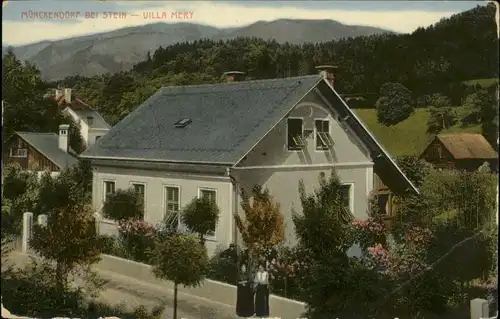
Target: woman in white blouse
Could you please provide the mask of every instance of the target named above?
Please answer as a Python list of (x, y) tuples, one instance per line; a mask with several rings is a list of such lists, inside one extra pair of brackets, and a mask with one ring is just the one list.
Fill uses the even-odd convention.
[(262, 318), (269, 317), (269, 273), (265, 270), (264, 265), (261, 264), (257, 273), (256, 273), (254, 281), (256, 285), (255, 306), (255, 315)]

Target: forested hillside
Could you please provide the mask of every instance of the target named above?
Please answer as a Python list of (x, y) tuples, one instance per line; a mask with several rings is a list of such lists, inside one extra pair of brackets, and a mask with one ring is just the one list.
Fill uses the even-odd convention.
[[(221, 40), (227, 40), (239, 37), (256, 37), (266, 39), (273, 39), (281, 43), (289, 42), (294, 44), (317, 43), (343, 38), (393, 32), (378, 28), (354, 25), (345, 25), (333, 20), (316, 20), (280, 19), (272, 21), (259, 21), (246, 26), (234, 28), (218, 28), (206, 25), (182, 22), (176, 23), (155, 23), (123, 28), (107, 32), (51, 41), (43, 41), (13, 48), (14, 54), (21, 60), (36, 64), (45, 80), (59, 80), (71, 75), (91, 76), (107, 73), (113, 73), (130, 70), (135, 64), (143, 60), (148, 52), (153, 52), (160, 46), (166, 46), (181, 42), (204, 39)], [(7, 48), (2, 47), (2, 53), (6, 52)]]
[[(294, 76), (315, 73), (314, 67), (319, 64), (334, 63), (340, 67), (336, 88), (341, 93), (377, 93), (382, 84), (389, 82), (398, 82), (410, 89), (416, 97), (440, 91), (448, 96), (457, 104), (462, 97), (464, 80), (498, 77), (498, 44), (495, 20), (495, 5), (486, 6), (479, 6), (473, 9), (453, 16), (427, 28), (421, 28), (409, 35), (379, 35), (351, 38), (319, 44), (292, 45), (252, 38), (241, 38), (225, 41), (204, 40), (178, 44), (158, 49), (154, 54), (135, 66), (133, 71), (87, 78), (77, 77), (67, 78), (63, 81), (65, 85), (74, 87), (84, 100), (100, 109), (110, 123), (116, 123), (163, 85), (182, 85), (218, 82), (223, 71), (240, 70), (246, 72), (249, 78), (268, 78)], [(367, 101), (373, 105), (374, 100)]]

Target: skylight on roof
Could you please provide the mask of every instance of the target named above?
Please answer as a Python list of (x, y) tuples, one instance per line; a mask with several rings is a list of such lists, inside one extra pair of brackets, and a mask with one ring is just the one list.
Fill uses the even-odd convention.
[(175, 123), (174, 124), (175, 127), (179, 128), (183, 128), (185, 127), (192, 122), (192, 120), (188, 118), (185, 118), (180, 120)]

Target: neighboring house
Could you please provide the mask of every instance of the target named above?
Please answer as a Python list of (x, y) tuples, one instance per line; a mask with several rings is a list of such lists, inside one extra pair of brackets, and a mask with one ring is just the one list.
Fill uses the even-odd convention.
[(447, 168), (471, 171), (477, 170), (480, 166), (487, 162), (493, 171), (498, 171), (498, 154), (484, 137), (484, 135), (472, 133), (448, 133), (444, 134), (438, 134), (429, 144), (421, 154), (421, 158), (432, 164), (438, 168)]
[[(287, 244), (296, 243), (291, 210), (301, 211), (297, 182), (302, 179), (309, 193), (319, 186), (318, 177), (321, 172), (329, 174), (334, 167), (344, 185), (344, 203), (360, 220), (367, 217), (368, 199), (372, 191), (387, 190), (419, 192), (333, 88), (333, 70), (323, 66), (321, 75), (251, 81), (236, 81), (236, 71), (226, 74), (231, 83), (177, 87), (163, 87), (113, 128), (110, 132), (82, 154), (82, 158), (91, 159), (93, 163), (93, 206), (100, 213), (107, 195), (118, 189), (134, 187), (144, 195), (145, 220), (154, 224), (166, 217), (178, 222), (178, 212), (195, 197), (205, 196), (214, 200), (220, 208), (219, 224), (207, 240), (208, 253), (213, 253), (219, 244), (226, 248), (231, 242), (240, 241), (232, 213), (242, 214), (240, 189), (250, 190), (256, 184), (266, 186), (274, 198), (281, 206), (281, 212), (285, 216)], [(102, 233), (117, 232), (113, 222), (104, 220), (99, 226)], [(382, 198), (383, 209), (388, 207), (385, 202), (390, 195), (387, 191)]]
[(16, 132), (4, 142), (3, 159), (3, 164), (18, 163), (24, 170), (41, 172), (40, 174), (46, 171), (50, 171), (52, 176), (56, 176), (63, 170), (77, 163), (78, 161), (76, 152), (68, 147), (68, 133), (69, 125), (60, 125), (59, 130), (59, 135), (52, 133), (24, 132)]
[(62, 109), (62, 113), (66, 115), (70, 115), (76, 123), (80, 124), (80, 132), (87, 147), (95, 143), (95, 141), (105, 135), (111, 128), (111, 127), (95, 109), (76, 97), (72, 93), (72, 89), (68, 88), (63, 89), (56, 89), (53, 97)]

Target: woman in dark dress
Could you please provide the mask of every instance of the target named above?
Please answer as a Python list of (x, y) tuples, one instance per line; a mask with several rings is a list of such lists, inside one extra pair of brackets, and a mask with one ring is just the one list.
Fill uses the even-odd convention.
[(254, 281), (256, 285), (255, 306), (255, 312), (256, 316), (261, 318), (268, 317), (270, 312), (269, 309), (269, 273), (265, 269), (263, 265), (261, 264), (258, 271), (255, 276), (255, 280)]
[(245, 265), (243, 264), (240, 271), (239, 275), (239, 279), (237, 287), (237, 297), (236, 312), (237, 316), (242, 317), (250, 317), (254, 315), (254, 302), (252, 285), (249, 274), (247, 270)]

